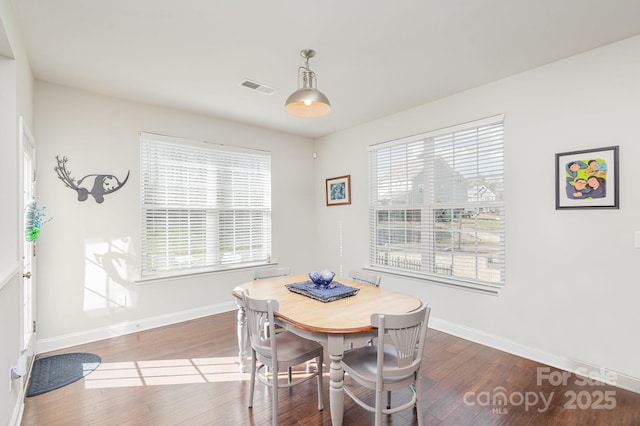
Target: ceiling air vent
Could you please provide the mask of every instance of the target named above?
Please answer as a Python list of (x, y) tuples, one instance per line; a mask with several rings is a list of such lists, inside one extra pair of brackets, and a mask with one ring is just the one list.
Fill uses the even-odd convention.
[(244, 79), (240, 85), (247, 88), (251, 89), (266, 95), (271, 95), (277, 91), (273, 88), (265, 85), (248, 79)]

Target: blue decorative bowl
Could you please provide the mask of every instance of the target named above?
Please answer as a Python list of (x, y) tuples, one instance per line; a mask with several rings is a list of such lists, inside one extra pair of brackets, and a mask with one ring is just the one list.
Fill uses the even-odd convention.
[(328, 288), (330, 285), (335, 275), (335, 273), (331, 271), (327, 270), (323, 270), (319, 271), (313, 271), (308, 274), (311, 281), (315, 284), (317, 288)]

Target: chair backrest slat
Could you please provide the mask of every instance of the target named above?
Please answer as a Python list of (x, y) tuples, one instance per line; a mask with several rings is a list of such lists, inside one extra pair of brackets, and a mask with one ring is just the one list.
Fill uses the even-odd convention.
[(272, 359), (277, 359), (275, 353), (277, 349), (276, 345), (274, 319), (274, 312), (278, 310), (279, 304), (277, 300), (271, 299), (267, 300), (255, 299), (250, 298), (246, 291), (243, 294), (243, 300), (247, 317), (247, 323), (249, 331), (249, 338), (252, 345), (257, 352), (263, 355), (272, 357)]
[(349, 270), (349, 277), (354, 281), (360, 283), (371, 285), (378, 287), (380, 285), (381, 277), (382, 276), (360, 270)]
[(288, 276), (290, 272), (290, 267), (273, 267), (269, 268), (256, 269), (254, 272), (254, 280), (258, 279), (275, 277), (284, 276)]
[(396, 365), (390, 366), (382, 366), (383, 376), (401, 376), (418, 369), (422, 359), (430, 310), (429, 305), (423, 305), (416, 311), (405, 314), (384, 314), (376, 313), (371, 315), (371, 324), (378, 329), (378, 362), (384, 357), (384, 352), (392, 346), (396, 356)]

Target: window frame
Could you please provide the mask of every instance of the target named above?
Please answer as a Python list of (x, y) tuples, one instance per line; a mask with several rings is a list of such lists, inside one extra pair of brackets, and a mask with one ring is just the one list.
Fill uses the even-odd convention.
[[(141, 245), (139, 262), (140, 282), (170, 279), (184, 276), (220, 272), (269, 264), (271, 260), (271, 155), (269, 151), (219, 144), (145, 132), (140, 132), (140, 237)], [(227, 258), (222, 252), (222, 245), (234, 248)], [(184, 263), (180, 266), (179, 253), (183, 253)], [(157, 256), (159, 260), (149, 263), (152, 256)], [(151, 248), (155, 242), (160, 248), (155, 250)], [(193, 221), (192, 217), (200, 217), (199, 221)], [(153, 234), (159, 235), (154, 241)]]
[[(369, 265), (367, 269), (394, 275), (495, 295), (505, 286), (506, 267), (504, 180), (504, 115), (503, 114), (369, 146)], [(437, 161), (445, 163), (436, 152), (449, 138), (474, 131), (478, 133), (485, 129), (495, 129), (499, 136), (491, 141), (477, 136), (468, 143), (477, 149), (484, 149), (482, 144), (490, 144), (487, 149), (495, 150), (497, 161), (476, 161), (476, 175), (471, 179), (462, 178), (455, 166), (435, 167)], [(451, 262), (444, 267), (437, 260), (445, 250), (438, 246), (446, 233), (452, 236), (457, 234), (459, 243), (462, 232), (447, 226), (447, 217), (451, 223), (464, 224), (474, 230), (472, 245), (479, 246), (480, 234), (498, 246), (488, 244), (475, 252), (471, 259), (461, 250), (457, 256), (467, 256), (467, 261), (463, 267), (454, 262), (456, 248), (451, 244)], [(468, 183), (482, 181), (481, 171), (491, 172), (496, 192), (482, 193), (478, 184), (475, 199)], [(451, 152), (463, 151), (452, 144)], [(447, 188), (442, 195), (435, 186)], [(464, 181), (460, 188), (455, 188), (457, 180)], [(384, 216), (388, 215), (388, 226), (384, 226)], [(481, 158), (482, 151), (475, 156)], [(402, 177), (393, 178), (394, 173)], [(398, 219), (392, 220), (392, 213)], [(465, 275), (475, 273), (472, 277)]]

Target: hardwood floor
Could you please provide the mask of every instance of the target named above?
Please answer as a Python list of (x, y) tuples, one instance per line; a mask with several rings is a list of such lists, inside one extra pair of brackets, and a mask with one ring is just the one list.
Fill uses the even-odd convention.
[[(237, 359), (236, 312), (229, 312), (169, 326), (66, 349), (41, 356), (80, 351), (93, 352), (103, 359), (98, 369), (81, 380), (54, 391), (26, 399), (22, 425), (266, 425), (271, 423), (271, 401), (267, 387), (257, 382), (253, 409), (247, 408), (248, 375), (239, 373)], [(563, 378), (559, 370), (429, 329), (422, 376), (424, 409), (426, 425), (640, 425), (640, 395), (610, 386), (586, 383), (572, 374)], [(330, 425), (328, 378), (325, 368), (324, 398), (325, 411), (317, 411), (316, 384), (313, 380), (281, 392), (279, 399), (279, 424), (284, 425)], [(345, 396), (344, 425), (373, 425), (373, 414), (368, 413)], [(417, 425), (413, 409), (385, 417), (384, 423), (390, 425)], [(394, 394), (397, 402), (402, 396)]]

